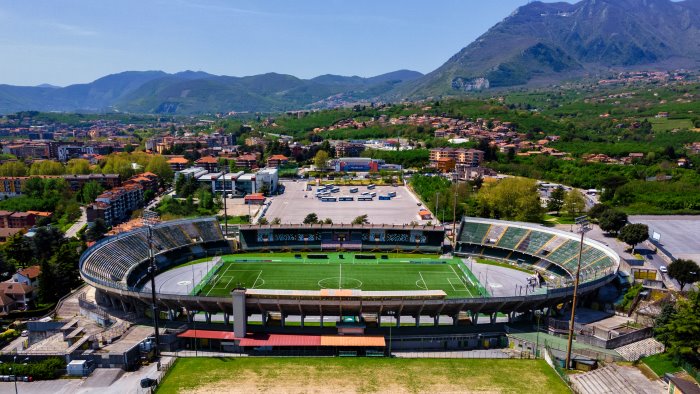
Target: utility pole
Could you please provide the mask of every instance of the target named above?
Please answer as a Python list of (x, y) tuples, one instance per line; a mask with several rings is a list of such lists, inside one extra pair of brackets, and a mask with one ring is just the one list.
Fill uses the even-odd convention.
[(577, 267), (575, 279), (570, 322), (569, 325), (567, 353), (565, 368), (570, 370), (571, 366), (571, 359), (572, 345), (575, 321), (575, 315), (577, 300), (577, 296), (580, 274), (582, 254), (584, 242), (584, 234), (591, 229), (588, 226), (589, 222), (586, 216), (580, 216), (575, 219), (575, 223), (579, 226), (579, 232), (581, 236), (579, 252), (577, 262)]
[(438, 216), (439, 212), (439, 194), (440, 193), (436, 192), (436, 196), (435, 211), (435, 216), (436, 222), (439, 222)]
[(452, 227), (453, 245), (453, 252), (455, 251), (456, 247), (456, 211), (457, 199), (457, 195), (455, 192), (454, 196), (453, 205), (453, 223)]
[(142, 218), (143, 222), (147, 225), (148, 231), (147, 236), (149, 255), (149, 264), (148, 271), (150, 275), (151, 283), (151, 298), (154, 329), (155, 345), (154, 354), (156, 358), (159, 357), (160, 338), (159, 333), (157, 300), (156, 295), (156, 286), (155, 284), (156, 268), (153, 250), (153, 225), (158, 221), (158, 214), (152, 211), (144, 210)]

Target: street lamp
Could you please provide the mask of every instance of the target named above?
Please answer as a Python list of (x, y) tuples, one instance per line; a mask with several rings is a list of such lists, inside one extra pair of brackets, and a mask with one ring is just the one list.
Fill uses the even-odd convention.
[(540, 323), (540, 319), (543, 313), (540, 309), (535, 311), (535, 315), (537, 322), (536, 343), (535, 353), (535, 357), (538, 358), (539, 352), (539, 343)]
[(577, 299), (577, 295), (580, 275), (582, 255), (584, 243), (584, 236), (586, 232), (590, 230), (589, 223), (587, 216), (580, 216), (575, 219), (575, 222), (578, 226), (578, 230), (581, 236), (579, 251), (577, 262), (577, 267), (575, 279), (570, 322), (569, 325), (568, 339), (566, 363), (565, 368), (570, 369), (572, 346), (573, 336), (575, 321), (575, 316)]
[[(391, 322), (389, 326), (389, 351), (389, 357), (392, 357), (392, 332), (393, 322)], [(387, 315), (392, 316), (392, 317), (395, 316), (396, 312), (392, 310), (387, 312)]]
[[(16, 375), (13, 375), (13, 367), (9, 367), (10, 377), (12, 377), (12, 378), (14, 382), (15, 394), (18, 394), (17, 377)], [(17, 356), (16, 354), (13, 358), (13, 365), (17, 363)], [(24, 359), (24, 366), (29, 361), (28, 357)], [(2, 360), (1, 362), (0, 360), (0, 364), (3, 364)]]

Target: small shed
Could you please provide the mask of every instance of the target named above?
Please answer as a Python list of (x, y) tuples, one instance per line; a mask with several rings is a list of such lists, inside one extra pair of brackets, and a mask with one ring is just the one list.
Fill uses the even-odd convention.
[(94, 363), (89, 360), (72, 360), (67, 366), (67, 374), (70, 376), (89, 376), (94, 369)]

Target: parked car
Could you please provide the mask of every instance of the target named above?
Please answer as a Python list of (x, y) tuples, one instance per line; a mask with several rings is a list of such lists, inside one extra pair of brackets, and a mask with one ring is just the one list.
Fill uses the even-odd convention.
[(666, 266), (660, 266), (659, 269), (659, 271), (663, 273), (667, 273), (668, 271)]

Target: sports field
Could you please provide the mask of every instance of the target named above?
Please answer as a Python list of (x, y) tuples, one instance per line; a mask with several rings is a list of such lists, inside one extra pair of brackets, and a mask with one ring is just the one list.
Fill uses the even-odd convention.
[(332, 392), (337, 394), (352, 393), (529, 393), (554, 394), (570, 392), (565, 384), (543, 360), (493, 359), (406, 359), (346, 358), (268, 358), (246, 357), (242, 358), (180, 358), (167, 374), (157, 392), (162, 394), (189, 393), (320, 393)]
[(290, 290), (357, 289), (368, 291), (392, 291), (443, 290), (450, 298), (459, 298), (489, 296), (460, 258), (441, 258), (436, 255), (363, 253), (320, 253), (288, 253), (242, 254), (223, 256), (220, 261), (194, 289), (195, 294), (207, 296), (228, 296), (233, 288), (240, 287), (255, 289)]

